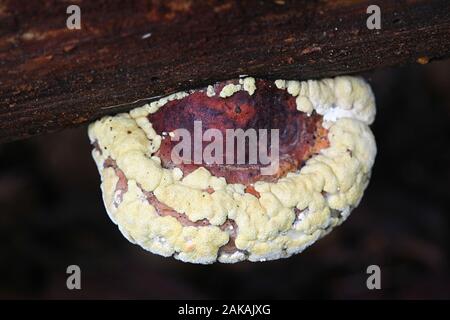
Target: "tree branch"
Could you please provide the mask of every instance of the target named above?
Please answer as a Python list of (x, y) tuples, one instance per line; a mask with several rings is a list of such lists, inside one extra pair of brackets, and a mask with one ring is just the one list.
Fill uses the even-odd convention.
[(374, 1), (259, 1), (217, 0), (201, 1), (186, 0), (170, 1), (75, 1), (81, 8), (81, 30), (68, 30), (66, 24), (68, 3), (59, 1), (0, 0), (0, 142), (15, 140), (88, 122), (108, 113), (120, 112), (142, 104), (153, 97), (202, 86), (216, 81), (234, 78), (242, 74), (266, 78), (305, 79), (348, 74), (386, 67), (450, 57), (450, 2), (446, 0), (426, 1), (376, 1), (381, 9), (382, 30), (370, 30), (366, 27), (367, 7)]

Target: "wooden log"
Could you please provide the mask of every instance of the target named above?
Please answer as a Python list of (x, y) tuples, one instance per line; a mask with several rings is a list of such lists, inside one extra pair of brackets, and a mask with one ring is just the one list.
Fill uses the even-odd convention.
[(201, 86), (245, 74), (265, 78), (306, 79), (355, 73), (380, 68), (418, 62), (422, 63), (450, 56), (450, 0), (426, 1), (422, 0), (400, 1), (380, 0), (376, 3), (381, 9), (381, 30), (369, 30), (366, 25), (368, 6), (374, 1), (259, 1), (217, 0), (199, 1), (187, 0), (153, 1), (136, 0), (132, 1), (80, 0), (73, 2), (81, 8), (81, 30), (71, 30), (66, 27), (68, 2), (49, 0), (34, 1), (22, 0), (0, 0), (0, 143), (86, 123), (106, 114), (124, 111), (148, 101), (154, 97)]

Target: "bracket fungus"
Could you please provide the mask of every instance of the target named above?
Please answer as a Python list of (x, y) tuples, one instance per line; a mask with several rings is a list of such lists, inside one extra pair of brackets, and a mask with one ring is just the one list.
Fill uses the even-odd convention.
[(245, 260), (262, 261), (284, 258), (300, 252), (343, 222), (360, 201), (368, 184), (376, 152), (375, 140), (369, 127), (375, 116), (375, 100), (370, 86), (360, 77), (341, 76), (331, 79), (302, 81), (284, 80), (271, 81), (249, 77), (216, 83), (205, 88), (176, 93), (125, 113), (104, 117), (89, 126), (89, 137), (94, 148), (92, 153), (101, 176), (101, 186), (104, 202), (109, 216), (128, 240), (155, 254), (174, 257), (185, 262), (208, 264), (216, 262), (231, 263)]

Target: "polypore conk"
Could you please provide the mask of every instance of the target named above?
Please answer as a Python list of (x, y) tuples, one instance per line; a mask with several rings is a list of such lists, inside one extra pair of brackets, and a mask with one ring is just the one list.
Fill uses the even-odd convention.
[(375, 140), (369, 128), (375, 117), (375, 100), (369, 85), (361, 78), (347, 76), (315, 81), (278, 80), (274, 82), (249, 77), (217, 83), (202, 89), (173, 94), (129, 112), (102, 118), (89, 126), (89, 136), (94, 148), (92, 153), (101, 175), (101, 187), (105, 206), (109, 216), (128, 240), (156, 254), (174, 257), (186, 262), (206, 264), (216, 262), (232, 263), (244, 260), (263, 261), (287, 257), (300, 252), (343, 222), (359, 202), (368, 183), (376, 152)]

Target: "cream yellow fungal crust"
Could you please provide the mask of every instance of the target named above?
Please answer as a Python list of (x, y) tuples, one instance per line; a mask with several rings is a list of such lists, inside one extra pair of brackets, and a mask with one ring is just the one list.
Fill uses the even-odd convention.
[(287, 80), (276, 80), (275, 85), (280, 89), (286, 89), (291, 95), (296, 97), (297, 110), (310, 114), (313, 110), (324, 116), (324, 121), (335, 121), (341, 118), (350, 118), (361, 121), (366, 124), (371, 124), (374, 120), (376, 112), (375, 105), (375, 101), (370, 87), (361, 77), (341, 76), (333, 79), (311, 80), (305, 81)]
[(248, 92), (249, 95), (253, 95), (256, 89), (256, 85), (255, 80), (253, 77), (245, 77), (247, 78), (239, 79), (239, 82), (242, 86), (244, 90)]
[[(233, 95), (237, 92), (244, 90), (245, 91), (250, 95), (253, 95), (256, 89), (256, 82), (254, 78), (252, 77), (244, 77), (246, 78), (241, 78), (238, 83), (229, 83), (223, 87), (219, 94), (220, 98), (225, 98), (229, 97)], [(207, 89), (207, 97), (211, 97), (215, 95), (215, 91), (213, 86), (208, 86)]]
[(211, 85), (210, 84), (207, 88), (207, 96), (210, 97), (215, 96), (215, 91), (213, 86)]
[[(294, 81), (276, 80), (275, 85), (296, 97), (297, 110), (310, 114), (315, 111), (323, 116), (328, 132), (329, 147), (309, 159), (299, 171), (289, 173), (275, 183), (257, 182), (254, 186), (260, 197), (244, 192), (245, 185), (227, 184), (224, 178), (214, 176), (206, 169), (202, 167), (185, 176), (179, 168), (170, 170), (161, 167), (161, 160), (153, 155), (159, 148), (161, 137), (155, 132), (146, 116), (159, 110), (168, 101), (185, 97), (189, 93), (181, 92), (123, 114), (105, 117), (89, 125), (89, 136), (92, 143), (97, 143), (98, 149), (92, 151), (102, 179), (101, 187), (106, 208), (111, 218), (129, 240), (156, 254), (171, 256), (186, 262), (206, 264), (216, 262), (232, 263), (244, 260), (262, 261), (288, 257), (303, 250), (344, 221), (358, 204), (368, 183), (376, 152), (375, 140), (369, 128), (375, 116), (375, 104), (373, 94), (369, 86), (363, 79), (354, 77), (339, 77), (315, 81)], [(160, 202), (182, 214), (193, 222), (206, 219), (210, 225), (186, 226), (172, 216), (160, 216), (144, 195), (151, 191)], [(232, 95), (238, 86), (251, 94), (256, 90), (254, 78), (244, 78), (239, 85), (229, 84), (220, 91), (220, 98)], [(117, 195), (116, 188), (119, 178), (113, 168), (104, 166), (106, 159), (113, 159), (127, 178), (127, 190), (121, 196)], [(232, 253), (223, 252), (219, 249), (229, 242), (231, 232), (236, 232), (235, 245), (238, 250)], [(220, 229), (221, 225), (228, 220), (233, 220), (238, 228)], [(207, 88), (210, 95), (214, 90)], [(213, 192), (205, 192), (209, 187)]]
[(225, 85), (220, 92), (219, 95), (222, 98), (226, 98), (231, 96), (242, 89), (242, 85), (240, 84), (235, 84), (231, 83), (226, 85)]

